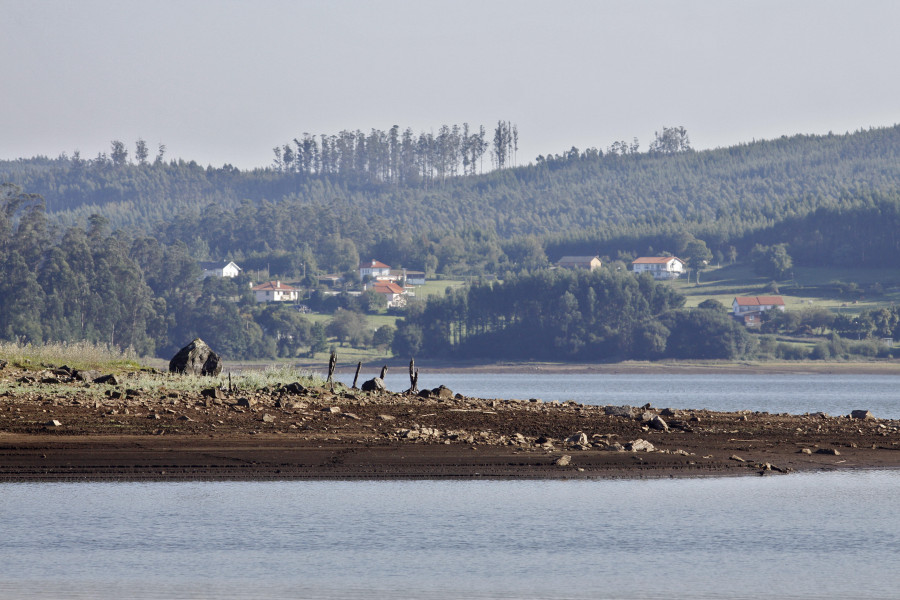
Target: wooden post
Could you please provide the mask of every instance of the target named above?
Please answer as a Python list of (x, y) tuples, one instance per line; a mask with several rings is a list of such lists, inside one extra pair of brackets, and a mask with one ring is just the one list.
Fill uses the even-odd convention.
[(354, 378), (353, 380), (352, 389), (358, 389), (357, 386), (358, 375), (359, 375), (361, 367), (361, 361), (359, 361), (357, 366)]
[(388, 368), (387, 366), (383, 366), (381, 372), (380, 377), (383, 381), (385, 377), (388, 370)]
[(414, 394), (418, 393), (417, 383), (418, 375), (418, 371), (415, 367), (414, 358), (411, 358), (409, 365), (409, 370), (410, 384), (409, 393)]
[(336, 351), (332, 351), (329, 362), (328, 374), (326, 382), (330, 383), (332, 393), (334, 390), (334, 385), (333, 376), (336, 365), (337, 359)]

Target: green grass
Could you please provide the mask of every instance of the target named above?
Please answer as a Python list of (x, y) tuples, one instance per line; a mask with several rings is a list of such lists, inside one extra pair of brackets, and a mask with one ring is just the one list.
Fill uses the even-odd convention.
[(416, 298), (423, 299), (433, 296), (444, 296), (446, 288), (454, 288), (462, 286), (466, 283), (464, 280), (448, 279), (436, 280), (427, 281), (423, 286), (415, 286), (415, 290)]
[[(826, 308), (833, 311), (857, 314), (862, 311), (889, 305), (900, 301), (900, 273), (895, 269), (803, 268), (794, 268), (792, 278), (778, 282), (779, 294), (784, 298), (787, 310), (797, 310), (810, 307)], [(756, 276), (748, 265), (739, 264), (704, 271), (701, 275), (701, 285), (682, 279), (668, 283), (687, 296), (686, 306), (693, 307), (707, 299), (715, 299), (729, 308), (735, 296), (748, 295), (772, 295), (767, 289), (772, 279)], [(834, 282), (856, 283), (860, 289), (859, 293), (842, 292)], [(883, 290), (879, 293), (871, 289), (878, 283)]]

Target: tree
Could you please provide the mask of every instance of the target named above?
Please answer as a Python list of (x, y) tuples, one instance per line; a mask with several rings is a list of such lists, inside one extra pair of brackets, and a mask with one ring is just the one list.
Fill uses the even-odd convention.
[(712, 254), (704, 241), (694, 238), (687, 243), (684, 250), (684, 256), (687, 260), (690, 267), (696, 274), (696, 284), (700, 283), (700, 272), (707, 267), (709, 262), (712, 258)]
[(397, 329), (388, 323), (378, 328), (373, 335), (372, 344), (383, 351), (388, 349), (392, 346)]
[(139, 165), (144, 166), (148, 164), (149, 151), (148, 147), (146, 143), (143, 139), (137, 139), (136, 145), (135, 156), (137, 160)]
[(790, 271), (793, 265), (793, 261), (791, 257), (788, 253), (786, 244), (778, 244), (771, 246), (763, 246), (757, 243), (751, 251), (750, 258), (754, 272), (759, 275), (776, 279), (783, 279), (786, 274)]
[(692, 150), (687, 132), (683, 126), (677, 127), (664, 127), (662, 132), (655, 132), (655, 138), (650, 147), (650, 152), (656, 154), (673, 154), (681, 152), (687, 152)]
[(111, 152), (110, 157), (114, 166), (119, 167), (124, 166), (127, 162), (128, 152), (124, 143), (118, 140), (113, 140), (111, 143)]

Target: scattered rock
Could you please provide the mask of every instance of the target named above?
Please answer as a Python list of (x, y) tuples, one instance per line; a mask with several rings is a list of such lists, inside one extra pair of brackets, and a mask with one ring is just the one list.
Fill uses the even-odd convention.
[(804, 448), (799, 451), (799, 453), (810, 455), (812, 454), (812, 450), (809, 448)]
[(611, 416), (624, 417), (631, 418), (634, 413), (634, 408), (630, 406), (625, 405), (623, 406), (604, 406), (604, 414)]
[(378, 392), (378, 393), (386, 391), (386, 387), (384, 381), (379, 376), (374, 378), (366, 381), (362, 384), (360, 389), (365, 392)]
[(44, 425), (48, 427), (59, 427), (63, 424), (58, 420), (54, 419), (45, 423)]
[(93, 383), (100, 384), (105, 384), (115, 386), (120, 384), (118, 378), (113, 374), (107, 374), (93, 379)]
[(648, 441), (639, 438), (635, 440), (629, 442), (625, 444), (624, 448), (629, 451), (636, 452), (652, 452), (656, 450), (654, 445)]
[(653, 429), (663, 431), (668, 431), (669, 427), (667, 423), (659, 416), (655, 416), (651, 421), (650, 419), (649, 426)]
[(732, 455), (729, 459), (735, 461), (745, 463), (743, 462), (747, 462), (746, 460), (736, 455)]
[(578, 432), (565, 439), (565, 442), (569, 444), (582, 445), (588, 445), (588, 440), (587, 435), (582, 432)]
[(174, 373), (208, 376), (216, 376), (221, 373), (222, 365), (220, 357), (200, 338), (196, 338), (189, 344), (180, 350), (171, 360), (169, 364), (169, 372)]
[(837, 456), (841, 454), (840, 453), (837, 449), (831, 448), (821, 448), (816, 451), (816, 454), (831, 455)]
[(453, 397), (454, 395), (452, 391), (444, 385), (441, 385), (431, 390), (431, 396), (443, 399), (448, 399)]
[(268, 423), (274, 423), (276, 419), (276, 417), (267, 413), (264, 413), (262, 417), (262, 421)]
[(294, 382), (284, 386), (283, 390), (293, 394), (303, 394), (307, 392), (307, 388), (302, 385), (298, 382)]
[(236, 401), (235, 405), (239, 407), (244, 407), (248, 408), (254, 406), (257, 400), (245, 397), (241, 397)]
[(378, 419), (385, 421), (391, 421), (395, 420), (395, 417), (391, 415), (383, 414), (378, 414)]
[(567, 455), (564, 455), (560, 457), (554, 462), (555, 465), (560, 466), (566, 466), (570, 465), (571, 461), (571, 456)]
[(359, 416), (353, 413), (347, 412), (341, 414), (342, 417), (354, 420), (360, 420)]
[(341, 412), (340, 408), (336, 406), (331, 406), (333, 407), (327, 407), (320, 410), (323, 412), (328, 412), (326, 413), (336, 414)]
[(867, 420), (874, 420), (875, 417), (872, 415), (870, 411), (866, 410), (853, 410), (850, 415), (852, 419)]
[(676, 411), (670, 408), (665, 408), (660, 411), (660, 415), (663, 416), (669, 417), (673, 417), (677, 416), (677, 415)]
[(201, 396), (208, 398), (217, 399), (223, 399), (227, 397), (227, 395), (225, 391), (219, 388), (208, 388), (201, 391)]

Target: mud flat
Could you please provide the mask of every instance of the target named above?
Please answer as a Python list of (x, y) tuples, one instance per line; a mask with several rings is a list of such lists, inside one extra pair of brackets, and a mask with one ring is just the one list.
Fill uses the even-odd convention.
[(806, 414), (802, 415), (669, 409), (655, 406), (625, 407), (468, 398), (441, 387), (421, 394), (368, 393), (331, 386), (277, 385), (250, 392), (210, 388), (193, 392), (160, 385), (151, 390), (139, 389), (125, 373), (103, 383), (80, 381), (64, 368), (36, 372), (7, 367), (0, 372), (0, 384), (6, 384), (0, 398), (0, 481), (355, 479), (526, 479), (684, 477), (740, 475), (775, 475), (801, 471), (900, 468), (900, 421), (875, 418), (864, 410), (854, 415)]

